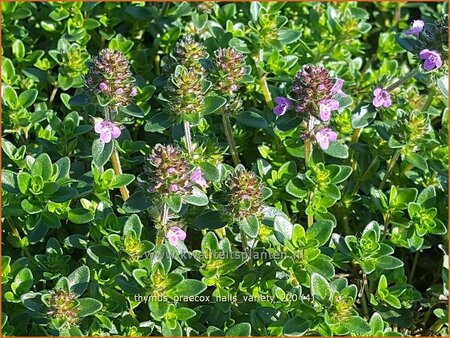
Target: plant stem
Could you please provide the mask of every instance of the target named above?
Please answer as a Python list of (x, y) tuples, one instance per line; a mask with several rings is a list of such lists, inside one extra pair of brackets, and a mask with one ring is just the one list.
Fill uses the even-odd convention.
[(263, 62), (263, 49), (260, 49), (257, 58), (255, 58), (255, 62), (258, 76), (260, 84), (264, 97), (266, 104), (270, 107), (268, 108), (273, 109), (274, 105), (271, 96), (266, 79), (266, 77), (262, 70), (259, 66), (258, 64), (259, 62)]
[(252, 257), (249, 251), (249, 249), (247, 241), (246, 234), (241, 230), (240, 232), (241, 236), (241, 240), (243, 249), (246, 254), (248, 255), (249, 259), (247, 263), (248, 267), (251, 269), (253, 269), (253, 266)]
[(236, 146), (233, 135), (233, 133), (230, 120), (227, 113), (223, 111), (222, 116), (223, 124), (230, 150), (230, 154), (231, 154), (234, 166), (237, 166), (240, 162)]
[[(115, 175), (119, 175), (122, 174), (122, 170), (120, 162), (118, 153), (116, 149), (115, 145), (113, 145), (113, 151), (111, 156), (111, 160)], [(123, 186), (119, 188), (123, 199), (125, 202), (129, 197), (129, 192), (126, 186)]]
[(307, 129), (308, 136), (306, 140), (305, 141), (305, 169), (309, 168), (308, 167), (309, 159), (311, 157), (312, 153), (312, 149), (311, 136), (310, 134), (314, 127), (314, 123), (315, 119), (313, 116), (311, 116), (308, 122), (308, 131)]
[(420, 252), (418, 249), (415, 254), (412, 267), (410, 272), (408, 280), (410, 284), (411, 283), (412, 283), (414, 276), (415, 272), (419, 257)]
[[(305, 171), (308, 170), (309, 162), (309, 160), (312, 154), (312, 149), (311, 136), (310, 134), (314, 127), (314, 117), (311, 116), (308, 122), (308, 137), (305, 141)], [(307, 215), (307, 222), (309, 228), (314, 222), (313, 215)], [(308, 198), (308, 203), (307, 207), (312, 201), (314, 196), (314, 192), (310, 192)]]
[(55, 98), (58, 88), (58, 87), (56, 84), (53, 88), (52, 92), (49, 99), (49, 107), (51, 106)]
[(392, 158), (389, 165), (388, 169), (383, 177), (382, 181), (379, 187), (379, 190), (382, 190), (386, 182), (388, 177), (392, 171), (400, 155), (400, 150), (397, 149)]
[(188, 152), (189, 155), (192, 155), (193, 151), (193, 147), (191, 137), (191, 131), (190, 124), (188, 121), (184, 121), (184, 127), (185, 139)]
[(361, 314), (364, 316), (368, 315), (369, 312), (368, 311), (367, 301), (366, 297), (368, 293), (367, 286), (367, 278), (364, 272), (363, 273), (363, 279), (362, 284), (363, 282), (361, 293), (361, 304), (363, 313)]
[(161, 211), (160, 223), (162, 227), (162, 229), (158, 230), (156, 241), (156, 246), (158, 247), (163, 243), (165, 236), (165, 227), (167, 223), (168, 219), (169, 208), (168, 207), (166, 203), (164, 203), (163, 206), (162, 213)]
[(154, 58), (155, 73), (156, 75), (160, 75), (161, 72), (160, 67), (160, 55), (158, 54), (156, 54)]
[(416, 68), (407, 74), (403, 77), (398, 80), (388, 87), (385, 90), (389, 92), (400, 86), (409, 79), (419, 73), (419, 68)]

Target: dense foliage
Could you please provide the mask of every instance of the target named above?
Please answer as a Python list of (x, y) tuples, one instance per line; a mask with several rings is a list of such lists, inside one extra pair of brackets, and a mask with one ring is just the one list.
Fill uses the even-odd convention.
[(448, 189), (448, 3), (306, 3), (254, 3), (2, 2), (2, 335), (84, 335), (157, 336), (340, 335), (448, 335), (448, 257), (447, 253)]

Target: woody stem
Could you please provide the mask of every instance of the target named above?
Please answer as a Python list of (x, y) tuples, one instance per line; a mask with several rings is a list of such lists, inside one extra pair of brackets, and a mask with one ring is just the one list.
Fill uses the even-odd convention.
[(266, 104), (270, 107), (268, 108), (273, 109), (274, 105), (271, 96), (268, 86), (265, 74), (258, 64), (259, 62), (263, 62), (263, 50), (262, 48), (259, 52), (258, 56), (255, 60), (257, 72), (260, 84), (264, 97)]
[(409, 79), (419, 73), (419, 68), (416, 68), (407, 74), (403, 77), (398, 80), (388, 87), (385, 90), (389, 92), (400, 86)]
[(230, 154), (231, 154), (234, 166), (237, 166), (240, 162), (239, 158), (238, 153), (234, 139), (233, 133), (230, 120), (228, 116), (227, 112), (223, 112), (222, 115), (223, 124), (230, 150)]
[(184, 121), (184, 127), (185, 139), (188, 152), (189, 155), (192, 155), (193, 149), (192, 141), (191, 136), (190, 124), (188, 121)]
[(167, 223), (168, 219), (169, 208), (168, 207), (166, 203), (164, 203), (163, 206), (163, 208), (161, 212), (160, 220), (161, 228), (157, 233), (156, 246), (158, 247), (163, 243), (165, 235), (165, 227)]
[[(113, 144), (113, 151), (111, 156), (111, 160), (115, 175), (119, 175), (122, 174), (122, 170), (118, 153), (116, 149), (115, 144)], [(120, 189), (121, 195), (124, 201), (126, 201), (129, 197), (129, 192), (126, 186), (121, 186)]]
[[(312, 154), (312, 148), (311, 137), (312, 137), (311, 133), (314, 128), (314, 118), (315, 117), (311, 116), (308, 122), (308, 137), (305, 141), (305, 170), (307, 170), (309, 165), (309, 160)], [(307, 222), (309, 228), (314, 222), (313, 215), (308, 213), (307, 218)], [(308, 206), (312, 201), (314, 196), (313, 192), (310, 192), (308, 198)]]

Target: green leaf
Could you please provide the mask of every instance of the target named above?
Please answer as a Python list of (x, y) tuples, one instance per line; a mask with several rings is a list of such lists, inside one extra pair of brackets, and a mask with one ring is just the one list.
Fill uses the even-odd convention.
[(224, 227), (227, 223), (226, 218), (222, 216), (222, 214), (218, 211), (212, 211), (210, 210), (198, 216), (193, 220), (193, 224), (196, 228), (201, 229), (213, 230), (216, 229)]
[(334, 226), (333, 222), (329, 220), (323, 220), (315, 222), (311, 227), (307, 228), (306, 235), (307, 239), (314, 239), (318, 240), (319, 244), (319, 246), (323, 246), (330, 238), (333, 230), (333, 226)]
[(166, 198), (165, 201), (166, 202), (168, 207), (174, 212), (176, 213), (180, 212), (182, 205), (182, 197), (178, 195), (173, 195), (172, 193), (172, 195)]
[(330, 286), (328, 282), (325, 278), (320, 275), (316, 273), (312, 273), (311, 276), (311, 294), (313, 298), (318, 300), (322, 303), (330, 301), (331, 295), (331, 290)]
[(93, 245), (89, 247), (88, 247), (87, 251), (86, 251), (89, 257), (95, 262), (99, 264), (114, 264), (118, 258), (116, 252), (112, 249), (111, 248), (104, 245)]
[(400, 309), (402, 307), (401, 304), (401, 303), (398, 298), (391, 294), (388, 294), (387, 297), (384, 298), (384, 301), (391, 306), (397, 309)]
[(333, 184), (337, 184), (342, 182), (346, 180), (351, 174), (353, 169), (349, 166), (343, 165), (328, 165), (326, 168), (336, 172), (336, 174), (330, 178)]
[(283, 331), (283, 335), (288, 336), (304, 336), (305, 334), (311, 326), (311, 322), (299, 316), (297, 316), (290, 319), (284, 324)]
[(48, 154), (44, 153), (37, 157), (31, 168), (31, 175), (34, 176), (38, 176), (42, 177), (43, 180), (46, 181), (50, 178), (53, 172), (53, 169), (51, 160)]
[(13, 54), (18, 60), (18, 61), (22, 61), (25, 56), (25, 47), (22, 41), (18, 39), (17, 39), (13, 42), (12, 46), (12, 50)]
[(144, 114), (141, 108), (136, 104), (132, 103), (126, 107), (122, 107), (119, 111), (127, 115), (138, 118), (143, 118), (144, 116)]
[(203, 172), (206, 180), (216, 182), (220, 180), (220, 175), (218, 170), (216, 166), (208, 162), (203, 162), (199, 165)]
[(302, 35), (300, 30), (288, 29), (284, 28), (278, 31), (278, 39), (281, 43), (286, 44), (290, 44), (300, 39), (301, 35)]
[(110, 190), (112, 188), (117, 188), (129, 185), (129, 184), (135, 180), (135, 176), (131, 174), (120, 174), (116, 176), (115, 176), (110, 185), (109, 186)]
[(428, 171), (428, 165), (426, 161), (421, 155), (414, 153), (410, 153), (410, 154), (406, 156), (406, 160), (413, 165), (418, 168), (424, 171)]
[(351, 118), (351, 124), (352, 128), (356, 129), (357, 128), (363, 128), (368, 125), (375, 119), (377, 112), (374, 106), (370, 104), (371, 105), (360, 106), (356, 109), (357, 113), (353, 114)]
[(444, 100), (445, 104), (448, 104), (448, 73), (440, 78), (439, 77), (436, 81), (438, 87), (440, 91), (444, 97)]
[(67, 277), (71, 291), (79, 295), (82, 295), (85, 290), (86, 290), (90, 280), (90, 268), (84, 265), (75, 270)]
[(248, 54), (251, 52), (248, 48), (246, 43), (240, 39), (236, 38), (232, 38), (229, 42), (229, 47), (235, 48), (235, 49), (244, 54)]
[(38, 95), (38, 91), (35, 89), (30, 89), (21, 93), (18, 98), (18, 103), (22, 108), (26, 108), (32, 105), (35, 101)]
[(255, 112), (251, 111), (243, 111), (238, 115), (236, 117), (237, 121), (243, 125), (249, 126), (249, 127), (266, 129), (268, 127), (268, 123), (267, 122), (262, 116)]
[(238, 224), (244, 233), (251, 237), (251, 238), (255, 238), (258, 236), (259, 230), (259, 226), (260, 226), (258, 218), (255, 216), (250, 216), (252, 217), (245, 218), (239, 221)]
[(196, 312), (190, 308), (184, 307), (182, 308), (175, 309), (175, 311), (174, 312), (178, 320), (183, 320), (185, 321), (191, 318), (196, 316)]
[(348, 318), (345, 318), (340, 321), (341, 324), (354, 335), (358, 336), (367, 333), (371, 331), (371, 329), (368, 323), (363, 318), (359, 317), (352, 317)]
[(52, 202), (62, 203), (70, 200), (77, 195), (78, 191), (76, 189), (69, 187), (60, 187), (57, 192), (56, 192), (49, 197), (49, 200), (54, 201)]
[(339, 103), (339, 111), (341, 111), (350, 106), (353, 104), (353, 99), (349, 96), (345, 96), (341, 94), (338, 94), (336, 98), (336, 99)]
[(125, 236), (129, 234), (132, 230), (137, 236), (137, 238), (140, 238), (142, 229), (143, 227), (142, 223), (138, 215), (132, 214), (127, 220), (124, 225), (123, 231), (123, 235)]
[(90, 211), (83, 208), (74, 208), (76, 209), (71, 209), (68, 214), (68, 219), (72, 222), (76, 224), (86, 224), (93, 220), (94, 218), (94, 214)]
[(144, 130), (147, 132), (156, 132), (160, 133), (164, 131), (166, 129), (172, 126), (173, 126), (174, 122), (170, 119), (170, 116), (166, 113), (162, 112), (152, 116), (144, 126)]
[(5, 102), (7, 106), (13, 109), (15, 109), (17, 105), (17, 102), (18, 98), (15, 90), (10, 86), (5, 86), (3, 89), (3, 93), (2, 98), (4, 102)]
[[(152, 316), (153, 317), (158, 320), (161, 320), (169, 310), (169, 303), (166, 301), (152, 301), (147, 303)], [(134, 274), (135, 269), (132, 273)]]
[(144, 211), (150, 208), (151, 204), (145, 192), (141, 190), (140, 190), (138, 191), (137, 191), (132, 195), (130, 197), (122, 206), (123, 210), (127, 213), (136, 213)]
[(276, 215), (274, 219), (274, 232), (277, 239), (280, 243), (284, 244), (284, 240), (285, 238), (289, 240), (291, 240), (293, 231), (293, 226), (291, 222), (285, 217)]
[(94, 314), (98, 312), (102, 309), (103, 306), (101, 302), (95, 299), (91, 298), (84, 298), (82, 299), (78, 299), (79, 303), (79, 309), (77, 315), (82, 318)]
[(404, 262), (399, 259), (395, 257), (389, 256), (383, 256), (377, 258), (377, 267), (381, 270), (390, 270), (398, 268), (404, 266)]
[(101, 139), (95, 139), (92, 145), (92, 150), (93, 162), (96, 166), (101, 167), (102, 167), (107, 163), (111, 156), (112, 155), (114, 142), (113, 140), (106, 144), (101, 141)]
[(337, 158), (344, 159), (348, 158), (348, 147), (344, 144), (340, 142), (336, 141), (337, 142), (331, 142), (328, 148), (329, 149), (324, 150), (324, 153), (328, 154), (330, 156)]
[(204, 112), (202, 112), (206, 115), (211, 114), (217, 111), (223, 107), (224, 107), (227, 101), (224, 97), (216, 96), (207, 96), (204, 102)]
[(208, 197), (203, 191), (196, 187), (193, 187), (192, 194), (193, 195), (184, 196), (183, 199), (184, 202), (197, 206), (204, 206), (208, 205), (209, 201)]
[(16, 275), (12, 284), (11, 282), (11, 288), (15, 295), (21, 295), (28, 292), (31, 288), (33, 285), (33, 275), (30, 269), (28, 268), (22, 268)]
[(19, 189), (20, 192), (25, 195), (27, 193), (29, 182), (30, 184), (31, 179), (31, 175), (25, 172), (22, 171), (17, 174), (17, 185)]
[(417, 203), (421, 204), (422, 206), (431, 207), (434, 205), (435, 198), (436, 196), (436, 192), (434, 186), (429, 186), (425, 188), (425, 189), (421, 191), (417, 199)]
[[(2, 187), (5, 191), (15, 194), (17, 194), (21, 192), (18, 187), (18, 176), (15, 172), (5, 169), (3, 169), (1, 173)], [(27, 179), (25, 189), (26, 190), (30, 177), (27, 173), (28, 177), (28, 181)]]
[(226, 336), (237, 337), (250, 336), (251, 334), (251, 326), (249, 323), (245, 322), (237, 324), (234, 325), (226, 331)]
[(37, 214), (41, 212), (42, 212), (42, 207), (39, 205), (32, 204), (29, 200), (25, 199), (23, 200), (22, 200), (20, 204), (23, 210), (29, 214), (31, 215), (33, 214)]
[(205, 290), (207, 286), (202, 282), (198, 280), (190, 279), (185, 279), (179, 283), (173, 288), (169, 291), (168, 292), (168, 296), (171, 297), (176, 296), (180, 297), (184, 297), (195, 296), (200, 294)]
[(69, 99), (68, 103), (69, 103), (71, 107), (82, 107), (88, 105), (90, 102), (90, 98), (88, 95), (84, 94), (77, 94), (75, 95)]

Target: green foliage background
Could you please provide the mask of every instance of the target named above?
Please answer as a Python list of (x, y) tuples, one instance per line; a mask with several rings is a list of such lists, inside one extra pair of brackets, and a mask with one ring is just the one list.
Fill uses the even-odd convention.
[[(374, 87), (387, 86), (421, 64), (416, 55), (407, 52), (400, 36), (414, 19), (437, 20), (448, 11), (447, 3), (280, 3), (250, 3), (40, 2), (2, 2), (2, 335), (164, 335), (168, 336), (187, 335), (447, 335), (448, 259), (447, 253), (448, 153), (447, 65), (437, 72), (418, 75), (393, 92), (394, 106), (380, 111), (369, 108)], [(233, 132), (243, 166), (254, 171), (268, 189), (264, 219), (240, 224), (225, 221), (221, 206), (225, 179), (234, 169), (226, 151), (227, 143), (219, 115), (207, 114), (192, 127), (199, 163), (210, 183), (207, 193), (185, 201), (178, 220), (187, 228), (186, 246), (190, 252), (240, 253), (239, 226), (249, 230), (258, 241), (255, 251), (287, 254), (283, 259), (255, 259), (251, 265), (240, 259), (211, 260), (207, 258), (184, 259), (167, 243), (155, 248), (154, 208), (135, 178), (143, 172), (143, 165), (155, 144), (182, 143), (183, 126), (169, 119), (159, 96), (163, 89), (165, 64), (177, 41), (189, 34), (204, 42), (210, 56), (220, 47), (233, 47), (244, 54), (250, 71), (240, 91), (243, 109), (232, 114)], [(325, 153), (316, 147), (311, 167), (305, 168), (300, 119), (275, 116), (264, 92), (261, 80), (265, 74), (271, 98), (285, 95), (286, 85), (304, 64), (321, 64), (345, 81), (344, 90), (352, 99), (332, 118), (340, 139)], [(125, 128), (116, 144), (125, 174), (115, 175), (108, 162), (112, 145), (96, 143), (92, 117), (101, 116), (94, 105), (88, 105), (81, 96), (88, 60), (103, 48), (120, 49), (128, 58), (139, 89), (134, 108), (125, 110), (121, 122)], [(72, 322), (69, 309), (57, 319), (49, 314), (50, 290), (64, 290), (73, 294), (76, 314)], [(272, 296), (274, 301), (174, 302), (175, 297), (196, 295), (229, 297)], [(135, 296), (168, 295), (168, 301), (147, 302)], [(118, 188), (127, 185), (133, 196), (124, 204)], [(207, 107), (211, 112), (224, 102), (216, 98)], [(217, 229), (226, 224), (225, 238), (219, 241)], [(307, 214), (314, 214), (315, 225), (306, 227)], [(380, 184), (387, 170), (391, 173), (386, 185)]]

